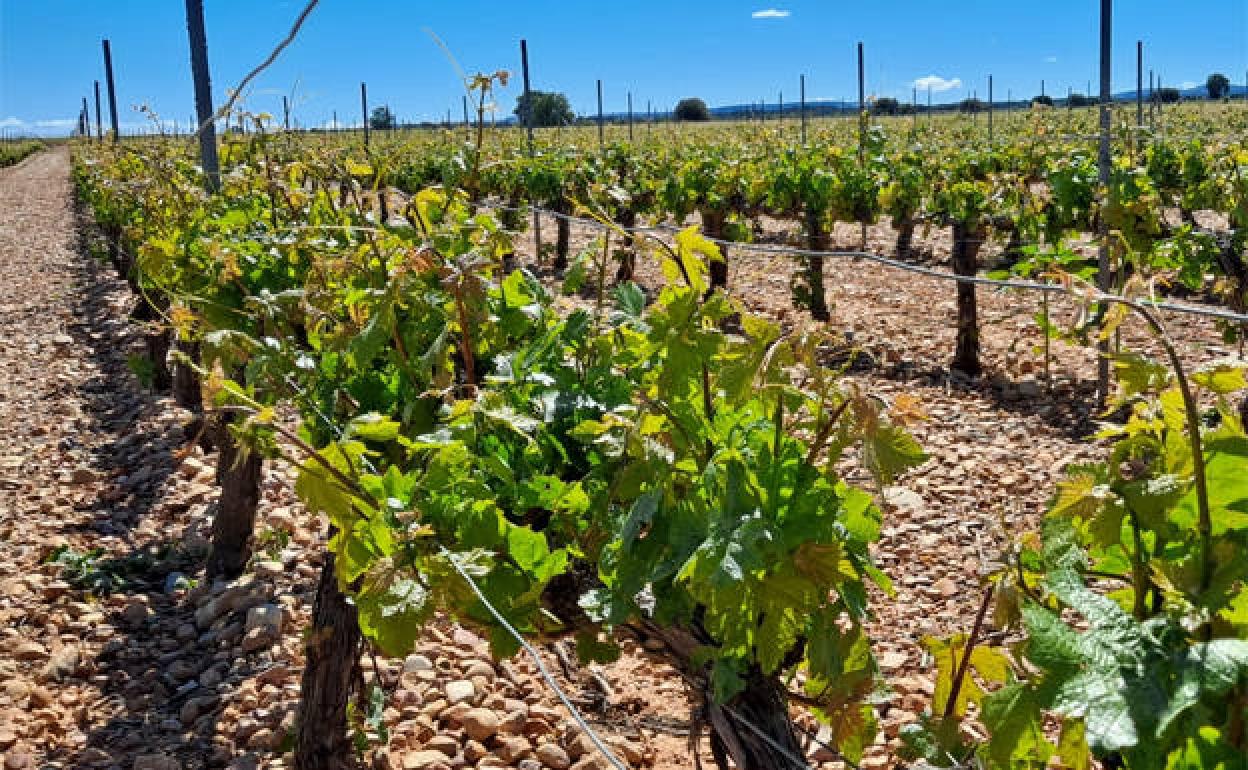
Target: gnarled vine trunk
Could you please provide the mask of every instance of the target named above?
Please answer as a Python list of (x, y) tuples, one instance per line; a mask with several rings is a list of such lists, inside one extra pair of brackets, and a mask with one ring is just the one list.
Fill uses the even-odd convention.
[(566, 270), (568, 266), (568, 255), (570, 243), (570, 222), (566, 216), (569, 206), (562, 202), (554, 207), (558, 215), (566, 215), (556, 217), (556, 235), (555, 258), (552, 266), (556, 270)]
[[(176, 360), (172, 369), (172, 394), (177, 404), (199, 416), (203, 410), (200, 376), (193, 365)], [(174, 350), (186, 357), (192, 363), (199, 364), (199, 344), (195, 342), (187, 342), (175, 339), (173, 343)]]
[(916, 226), (914, 221), (910, 219), (906, 219), (897, 225), (897, 236), (895, 244), (895, 255), (899, 258), (905, 258), (909, 257), (912, 249), (913, 239)]
[[(722, 243), (718, 246), (723, 260), (709, 262), (709, 275), (711, 288), (726, 288), (728, 283), (728, 247)], [(720, 241), (724, 241), (725, 217), (721, 212), (707, 209), (701, 212), (704, 232), (709, 239)]]
[[(960, 282), (957, 287), (957, 338), (955, 355), (950, 367), (970, 376), (978, 376), (982, 370), (979, 358), (980, 348), (975, 285), (970, 283)], [(952, 269), (955, 274), (962, 276), (975, 276), (977, 267), (977, 256), (983, 241), (984, 233), (982, 227), (970, 227), (963, 223), (954, 223), (953, 231)]]
[(260, 483), (263, 466), (263, 457), (255, 451), (246, 451), (229, 431), (228, 426), (234, 418), (227, 415), (220, 418), (217, 427), (216, 443), (219, 449), (216, 477), (221, 490), (212, 525), (212, 541), (206, 569), (209, 578), (237, 576), (243, 572), (251, 556), (255, 517), (260, 495)]
[(776, 677), (764, 675), (756, 665), (745, 676), (745, 688), (726, 704), (715, 703), (705, 667), (694, 666), (692, 662), (700, 647), (710, 638), (698, 629), (662, 628), (646, 623), (642, 630), (643, 635), (657, 637), (666, 643), (665, 655), (673, 665), (697, 682), (702, 689), (702, 717), (709, 728), (712, 753), (720, 770), (729, 770), (730, 764), (740, 770), (794, 770), (794, 759), (805, 757), (794, 724), (790, 718), (784, 684)]
[[(625, 240), (619, 252), (619, 259), (615, 276), (616, 283), (622, 283), (632, 281), (635, 273), (636, 253), (631, 240)], [(624, 209), (616, 216), (616, 223), (627, 229), (635, 227), (636, 223), (636, 213), (630, 209)]]
[[(819, 321), (829, 321), (831, 316), (827, 305), (824, 284), (824, 257), (820, 255), (811, 255), (806, 257), (807, 267), (807, 286), (810, 293), (809, 301), (812, 318)], [(820, 213), (809, 209), (806, 214), (806, 224), (808, 247), (812, 251), (828, 251), (829, 237), (822, 223)]]
[(335, 571), (335, 555), (327, 552), (318, 585), (312, 616), (312, 624), (305, 643), (306, 658), (301, 684), (301, 694), (296, 723), (295, 769), (300, 770), (343, 770), (354, 767), (353, 748), (347, 725), (347, 711), (352, 689), (359, 679), (359, 657), (362, 640), (356, 609), (340, 589)]
[[(170, 390), (173, 384), (173, 376), (167, 361), (172, 341), (172, 332), (160, 324), (164, 307), (158, 307), (138, 286), (137, 280), (130, 282), (139, 301), (130, 315), (131, 320), (144, 323), (148, 326), (144, 334), (145, 353), (152, 367), (150, 385), (154, 390), (163, 392)], [(129, 274), (136, 275), (138, 271), (132, 268)]]

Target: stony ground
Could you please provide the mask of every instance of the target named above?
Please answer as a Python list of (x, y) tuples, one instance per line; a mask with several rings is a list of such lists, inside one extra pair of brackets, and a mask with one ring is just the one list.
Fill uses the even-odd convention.
[[(287, 471), (266, 470), (256, 558), (243, 579), (209, 586), (200, 580), (213, 502), (215, 457), (192, 447), (185, 434), (186, 412), (143, 389), (127, 364), (144, 331), (127, 319), (134, 300), (109, 266), (94, 258), (72, 202), (66, 150), (42, 153), (0, 173), (0, 538), (0, 746), (4, 768), (276, 768), (288, 766), (284, 749), (298, 697), (301, 645), (322, 553), (324, 525), (297, 507)], [(1090, 425), (1089, 384), (1072, 376), (1090, 371), (1086, 352), (1060, 347), (1052, 395), (1038, 378), (1030, 299), (981, 293), (988, 374), (973, 382), (947, 376), (953, 296), (950, 286), (845, 262), (828, 266), (836, 329), (850, 333), (874, 363), (858, 366), (847, 376), (883, 396), (905, 392), (920, 396), (931, 418), (914, 429), (933, 459), (881, 494), (889, 518), (876, 556), (897, 585), (897, 597), (876, 597), (878, 654), (895, 695), (884, 709), (884, 732), (863, 766), (892, 767), (898, 728), (928, 706), (932, 675), (918, 643), (923, 636), (966, 629), (979, 595), (978, 575), (1010, 537), (1034, 522), (1063, 465), (1096, 451), (1078, 438)], [(588, 770), (603, 765), (523, 657), (494, 664), (480, 637), (439, 621), (407, 660), (367, 660), (367, 677), (387, 690), (388, 746), (369, 759), (384, 770), (508, 767)], [(627, 645), (625, 658), (612, 666), (579, 668), (551, 646), (542, 655), (566, 688), (631, 767), (689, 768), (686, 696), (677, 678), (643, 650)], [(733, 263), (732, 289), (757, 311), (792, 321), (787, 289), (791, 262), (757, 258)], [(1187, 321), (1172, 327), (1191, 363), (1225, 354), (1211, 324)], [(584, 245), (593, 234), (577, 229), (576, 242)], [(641, 279), (653, 286), (656, 274), (647, 268)], [(811, 745), (817, 763), (830, 759)], [(1146, 344), (1131, 332), (1127, 344)]]

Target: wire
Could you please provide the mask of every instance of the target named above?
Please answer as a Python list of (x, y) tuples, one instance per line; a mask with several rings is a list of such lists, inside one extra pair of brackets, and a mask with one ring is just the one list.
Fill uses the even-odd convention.
[[(960, 283), (1011, 289), (1056, 293), (1068, 293), (1067, 289), (1061, 285), (1016, 279), (996, 279), (979, 276), (963, 275), (912, 264), (869, 252), (853, 250), (819, 251), (729, 241), (713, 238), (706, 238), (709, 242), (743, 251), (751, 251), (778, 256), (801, 257), (826, 257), (847, 259), (862, 259), (903, 271)], [(1170, 312), (1207, 317), (1238, 323), (1248, 323), (1248, 315), (1179, 303), (1150, 300), (1138, 300), (1141, 304)], [(538, 207), (530, 208), (556, 218), (604, 229), (617, 228), (626, 232), (649, 233), (673, 233), (680, 229), (670, 226), (640, 226), (606, 225), (596, 220), (568, 215)], [(521, 211), (517, 208), (483, 201), (477, 205), (498, 210)]]
[(526, 651), (534, 661), (547, 684), (555, 693), (573, 718), (595, 746), (617, 770), (628, 770), (627, 766), (610, 750), (585, 719), (559, 686), (536, 650), (506, 619), (490, 602), (475, 581), (459, 563), (454, 555), (443, 546), (439, 545), (439, 551), (466, 582), (493, 617)]

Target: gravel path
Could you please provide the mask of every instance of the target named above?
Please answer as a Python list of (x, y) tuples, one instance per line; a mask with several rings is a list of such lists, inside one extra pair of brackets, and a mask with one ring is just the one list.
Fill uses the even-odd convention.
[(159, 497), (156, 491), (173, 466), (170, 452), (176, 443), (176, 415), (163, 404), (142, 394), (126, 366), (127, 351), (135, 341), (135, 329), (126, 321), (127, 289), (104, 264), (83, 256), (70, 178), (67, 148), (40, 153), (0, 173), (0, 425), (0, 537), (5, 553), (0, 569), (0, 750), (5, 752), (5, 768), (90, 766), (108, 755), (89, 748), (121, 704), (108, 702), (110, 675), (100, 653), (109, 643), (126, 644), (109, 614), (120, 599), (91, 600), (88, 590), (67, 582), (60, 566), (46, 563), (59, 547), (83, 554), (96, 547), (105, 550), (100, 559), (135, 557), (159, 538), (146, 519)]

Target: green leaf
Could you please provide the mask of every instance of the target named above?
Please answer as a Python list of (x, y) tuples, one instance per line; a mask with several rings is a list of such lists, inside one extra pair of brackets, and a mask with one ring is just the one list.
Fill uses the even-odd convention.
[(1194, 705), (1205, 698), (1216, 698), (1224, 695), (1248, 673), (1248, 641), (1233, 639), (1220, 639), (1212, 641), (1193, 644), (1178, 663), (1178, 681), (1171, 694), (1170, 702), (1160, 717), (1157, 728), (1159, 734), (1165, 732), (1174, 721)]
[(1191, 380), (1197, 384), (1219, 395), (1227, 395), (1248, 388), (1248, 380), (1245, 375), (1248, 370), (1248, 366), (1227, 362), (1217, 362), (1202, 367), (1191, 374)]
[(1040, 668), (1051, 671), (1071, 671), (1076, 669), (1082, 664), (1078, 634), (1068, 627), (1057, 615), (1038, 605), (1030, 602), (1024, 605), (1022, 612), (1024, 624), (1028, 631), (1027, 650), (1027, 658)]
[(617, 308), (631, 319), (640, 319), (645, 311), (645, 295), (642, 289), (635, 283), (630, 281), (616, 287), (613, 292)]
[(891, 484), (902, 471), (919, 465), (926, 461), (927, 456), (914, 438), (900, 426), (882, 423), (876, 429), (864, 436), (862, 462), (871, 471), (878, 482), (882, 484)]
[(377, 413), (369, 413), (355, 418), (349, 422), (345, 432), (347, 436), (380, 443), (393, 441), (399, 436), (401, 425), (397, 422)]
[(1167, 386), (1171, 378), (1169, 368), (1135, 353), (1126, 352), (1109, 356), (1113, 363), (1120, 391), (1119, 398), (1124, 399), (1141, 394), (1157, 393)]
[[(1204, 446), (1206, 478), (1213, 532), (1215, 536), (1248, 529), (1248, 438), (1241, 436), (1226, 436), (1207, 441)], [(1176, 504), (1173, 516), (1176, 525), (1185, 528), (1194, 528), (1198, 519), (1198, 506), (1195, 486)]]
[(609, 637), (604, 637), (597, 631), (593, 629), (584, 629), (576, 633), (575, 637), (576, 651), (578, 660), (585, 663), (592, 662), (607, 664), (613, 663), (620, 658), (621, 650)]
[(1042, 766), (1053, 753), (1053, 745), (1045, 738), (1043, 724), (1045, 703), (1038, 696), (1036, 690), (1024, 683), (1013, 683), (983, 698), (982, 709), (982, 718), (991, 735), (988, 751), (993, 760), (1003, 767), (1038, 764)]
[(411, 651), (433, 609), (429, 604), (427, 591), (415, 577), (395, 574), (390, 570), (382, 578), (366, 581), (366, 585), (355, 598), (361, 631), (388, 655), (394, 657), (402, 657)]
[(1058, 755), (1065, 770), (1091, 770), (1091, 758), (1086, 739), (1086, 730), (1082, 721), (1073, 719), (1067, 719), (1063, 721), (1058, 747)]
[(696, 226), (691, 226), (678, 233), (675, 237), (677, 254), (690, 288), (699, 295), (706, 291), (706, 279), (709, 261), (724, 261), (719, 248), (700, 234)]
[(1059, 689), (1054, 702), (1054, 710), (1064, 716), (1083, 717), (1088, 745), (1097, 753), (1118, 751), (1136, 746), (1140, 739), (1126, 690), (1126, 683), (1120, 675), (1088, 671), (1077, 675), (1064, 683)]
[(509, 526), (507, 533), (507, 544), (509, 554), (523, 570), (531, 575), (540, 583), (544, 583), (564, 570), (568, 564), (566, 551), (561, 549), (551, 553), (545, 536), (527, 527), (517, 526)]
[(733, 659), (719, 657), (715, 659), (712, 667), (711, 676), (712, 692), (717, 703), (726, 703), (745, 689), (746, 683), (742, 676), (739, 668), (740, 662)]

